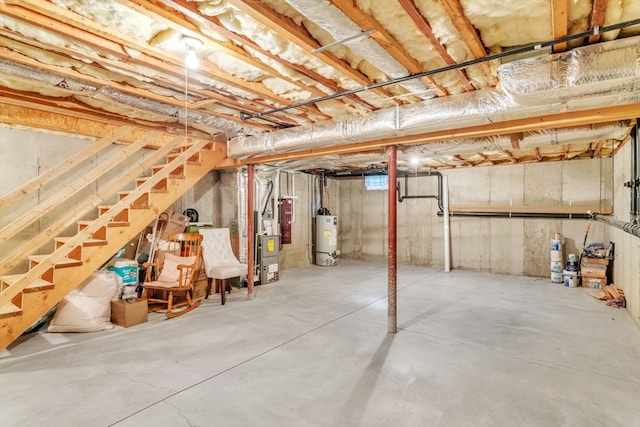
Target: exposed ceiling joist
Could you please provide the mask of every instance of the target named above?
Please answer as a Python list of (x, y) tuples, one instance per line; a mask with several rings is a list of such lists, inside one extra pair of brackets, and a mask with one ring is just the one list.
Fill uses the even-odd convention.
[[(530, 15), (524, 15), (521, 4), (504, 2), (498, 15), (477, 0), (398, 0), (394, 2), (373, 2), (357, 0), (197, 0), (116, 0), (97, 2), (78, 0), (0, 0), (0, 14), (4, 21), (0, 33), (0, 97), (5, 125), (39, 127), (54, 132), (69, 130), (95, 138), (103, 125), (106, 132), (119, 125), (132, 125), (143, 131), (155, 130), (169, 134), (187, 130), (194, 137), (226, 136), (251, 138), (260, 135), (277, 140), (281, 128), (309, 133), (310, 139), (342, 123), (349, 128), (322, 148), (287, 147), (288, 153), (264, 152), (249, 160), (229, 160), (229, 164), (369, 153), (373, 163), (385, 163), (383, 148), (389, 145), (425, 147), (415, 150), (422, 155), (421, 164), (429, 168), (459, 167), (465, 164), (451, 156), (456, 155), (469, 165), (508, 164), (536, 161), (566, 160), (613, 155), (623, 144), (618, 135), (609, 139), (594, 127), (592, 138), (587, 127), (584, 141), (577, 140), (533, 149), (527, 143), (551, 128), (566, 132), (573, 126), (624, 120), (625, 127), (640, 115), (637, 105), (608, 105), (584, 111), (494, 122), (488, 125), (454, 124), (441, 131), (408, 135), (401, 120), (383, 125), (397, 130), (373, 141), (353, 143), (373, 138), (352, 137), (355, 128), (367, 123), (367, 117), (385, 117), (386, 111), (405, 111), (406, 107), (428, 112), (432, 105), (458, 108), (464, 117), (470, 104), (456, 102), (453, 94), (480, 100), (489, 90), (506, 91), (506, 68), (535, 52), (541, 67), (549, 57), (546, 50), (520, 50), (535, 46), (553, 47), (554, 53), (607, 39), (616, 42), (640, 32), (628, 4), (601, 0), (531, 0)], [(181, 41), (185, 35), (202, 41), (199, 69), (189, 70), (185, 64), (187, 48)], [(376, 30), (360, 41), (340, 42), (339, 38), (355, 31)], [(466, 152), (454, 152), (458, 139), (479, 138), (464, 144)], [(602, 39), (599, 31), (580, 33), (588, 27), (610, 29)], [(434, 144), (448, 145), (444, 156), (429, 148)], [(340, 43), (315, 54), (311, 52), (330, 43), (332, 38)], [(530, 96), (528, 87), (513, 96)], [(37, 120), (24, 117), (21, 125), (19, 116), (33, 113)], [(420, 95), (416, 88), (426, 88), (429, 95)], [(68, 126), (69, 120), (77, 120), (76, 126)], [(507, 57), (517, 51), (523, 56)], [(439, 99), (428, 99), (434, 92)]]

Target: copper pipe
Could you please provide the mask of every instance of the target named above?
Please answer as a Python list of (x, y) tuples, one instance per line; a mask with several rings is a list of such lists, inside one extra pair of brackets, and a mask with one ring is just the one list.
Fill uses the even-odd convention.
[(254, 164), (247, 165), (247, 188), (246, 192), (247, 196), (247, 262), (248, 266), (247, 291), (248, 299), (253, 299), (254, 287), (255, 264), (254, 259), (254, 240), (255, 236), (254, 223)]
[(397, 333), (397, 255), (396, 250), (397, 238), (396, 227), (397, 223), (396, 206), (396, 187), (395, 185), (397, 177), (397, 150), (395, 146), (391, 146), (387, 148), (388, 162), (388, 257), (388, 333)]

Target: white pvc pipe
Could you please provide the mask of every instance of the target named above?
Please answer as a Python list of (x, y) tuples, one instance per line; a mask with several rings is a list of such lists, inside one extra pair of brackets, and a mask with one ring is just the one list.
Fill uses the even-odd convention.
[(444, 225), (444, 234), (443, 238), (444, 242), (444, 266), (445, 272), (451, 272), (450, 247), (450, 226), (449, 203), (448, 177), (442, 174), (443, 200), (443, 207), (444, 215), (443, 213)]

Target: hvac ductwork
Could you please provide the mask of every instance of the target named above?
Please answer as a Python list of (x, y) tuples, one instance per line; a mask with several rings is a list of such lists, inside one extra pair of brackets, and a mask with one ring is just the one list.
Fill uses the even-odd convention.
[[(489, 124), (530, 117), (586, 110), (607, 105), (621, 105), (640, 102), (640, 67), (636, 66), (640, 58), (639, 48), (640, 37), (633, 37), (586, 47), (540, 59), (526, 59), (502, 65), (499, 70), (504, 90), (496, 89), (479, 91), (435, 99), (417, 104), (376, 111), (367, 117), (350, 117), (317, 125), (304, 126), (250, 136), (240, 134), (228, 141), (228, 156), (241, 158), (373, 140)], [(554, 95), (555, 87), (560, 91)], [(534, 62), (536, 67), (527, 66)]]
[[(525, 133), (519, 143), (520, 149), (528, 149), (553, 145), (578, 143), (587, 140), (623, 140), (628, 136), (630, 121), (621, 121), (597, 126), (586, 126), (558, 129), (549, 129)], [(480, 151), (487, 153), (492, 151), (499, 152), (513, 149), (511, 138), (500, 136), (470, 139), (459, 139), (407, 147), (402, 153), (398, 153), (399, 169), (402, 163), (409, 164), (411, 159), (417, 154), (421, 156), (451, 164), (456, 162), (452, 155), (460, 155), (476, 153)], [(301, 160), (289, 160), (282, 162), (271, 162), (270, 167), (275, 168), (286, 168), (287, 170), (334, 169), (347, 165), (357, 165), (363, 167), (380, 162), (380, 154), (357, 153), (353, 154), (330, 155)]]
[(95, 100), (111, 103), (116, 102), (140, 111), (139, 118), (147, 118), (149, 112), (171, 118), (178, 121), (187, 122), (194, 127), (207, 133), (212, 134), (222, 132), (238, 132), (244, 128), (240, 124), (198, 111), (187, 111), (185, 118), (185, 109), (179, 106), (147, 99), (132, 95), (107, 86), (99, 87), (89, 82), (62, 76), (48, 71), (39, 70), (11, 61), (0, 59), (0, 73), (9, 76), (16, 77), (22, 80), (32, 80), (68, 95), (72, 95), (80, 97), (88, 97)]

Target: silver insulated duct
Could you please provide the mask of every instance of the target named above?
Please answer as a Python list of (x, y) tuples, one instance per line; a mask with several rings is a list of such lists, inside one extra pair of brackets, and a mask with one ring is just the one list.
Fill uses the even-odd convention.
[(241, 134), (228, 141), (228, 156), (241, 158), (359, 142), (496, 123), (530, 117), (579, 111), (610, 105), (621, 105), (640, 102), (640, 56), (639, 49), (640, 37), (633, 37), (576, 49), (569, 52), (539, 58), (525, 59), (502, 65), (498, 68), (503, 89), (484, 90), (425, 101), (417, 104), (380, 110), (364, 117), (349, 117), (320, 124), (304, 126), (248, 136)]
[(23, 81), (28, 80), (37, 82), (50, 88), (65, 96), (73, 95), (81, 100), (85, 97), (95, 101), (102, 102), (109, 106), (114, 103), (129, 107), (129, 114), (147, 119), (148, 111), (171, 121), (187, 122), (195, 128), (211, 134), (219, 133), (220, 131), (229, 132), (237, 132), (243, 130), (243, 126), (235, 122), (209, 114), (198, 111), (187, 110), (185, 116), (185, 108), (180, 106), (147, 99), (118, 90), (108, 86), (97, 86), (87, 81), (63, 76), (47, 71), (38, 70), (9, 60), (0, 59), (0, 73)]

